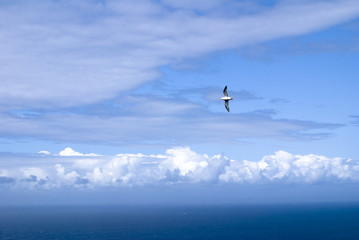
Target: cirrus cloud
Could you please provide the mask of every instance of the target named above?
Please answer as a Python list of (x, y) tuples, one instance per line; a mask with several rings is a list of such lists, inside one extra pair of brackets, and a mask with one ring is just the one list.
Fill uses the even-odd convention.
[(280, 2), (271, 7), (254, 8), (249, 4), (239, 4), (235, 1), (199, 1), (195, 3), (186, 1), (179, 3), (172, 1), (94, 1), (25, 1), (2, 1), (2, 9), (0, 13), (0, 76), (2, 80), (0, 86), (0, 104), (12, 108), (20, 106), (46, 108), (76, 106), (112, 99), (126, 91), (146, 82), (156, 79), (159, 75), (158, 67), (181, 62), (184, 59), (195, 58), (218, 51), (236, 48), (250, 44), (316, 31), (359, 16), (359, 6), (356, 0), (318, 1), (300, 1)]

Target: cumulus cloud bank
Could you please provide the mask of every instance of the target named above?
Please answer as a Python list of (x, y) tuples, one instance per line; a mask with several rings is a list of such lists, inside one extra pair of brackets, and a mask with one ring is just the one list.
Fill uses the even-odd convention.
[[(153, 185), (204, 184), (210, 185), (227, 184), (269, 184), (273, 183), (294, 184), (333, 183), (359, 182), (359, 161), (350, 159), (338, 158), (330, 158), (314, 154), (302, 155), (296, 155), (283, 151), (279, 151), (272, 155), (264, 156), (260, 161), (234, 160), (222, 155), (209, 156), (205, 154), (199, 154), (186, 147), (168, 149), (164, 154), (157, 155), (131, 154), (119, 154), (115, 156), (103, 156), (92, 154), (82, 154), (68, 148), (51, 157), (45, 156), (37, 156), (40, 160), (22, 167), (0, 166), (0, 186), (15, 188), (21, 187), (30, 188), (59, 188), (68, 187), (93, 189), (106, 187), (123, 187)], [(65, 153), (78, 153), (76, 154), (62, 154)]]

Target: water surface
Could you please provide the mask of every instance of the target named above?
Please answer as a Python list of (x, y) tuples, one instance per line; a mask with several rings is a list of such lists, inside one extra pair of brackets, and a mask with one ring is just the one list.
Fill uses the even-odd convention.
[(266, 239), (359, 239), (359, 204), (288, 204), (286, 205), (272, 205), (210, 206), (84, 206), (58, 207), (0, 207), (0, 239), (251, 239), (255, 240)]

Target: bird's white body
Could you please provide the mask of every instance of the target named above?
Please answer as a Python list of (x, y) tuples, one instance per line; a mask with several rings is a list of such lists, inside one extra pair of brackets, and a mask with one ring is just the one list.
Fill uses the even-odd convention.
[(233, 98), (232, 97), (224, 96), (226, 97), (222, 97), (221, 99), (226, 101), (227, 100), (233, 100)]

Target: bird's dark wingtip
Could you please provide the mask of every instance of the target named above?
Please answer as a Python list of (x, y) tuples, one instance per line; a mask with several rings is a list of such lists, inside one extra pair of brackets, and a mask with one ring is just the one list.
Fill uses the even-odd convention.
[(227, 91), (227, 85), (226, 85), (223, 91), (223, 94), (226, 96), (228, 96)]

